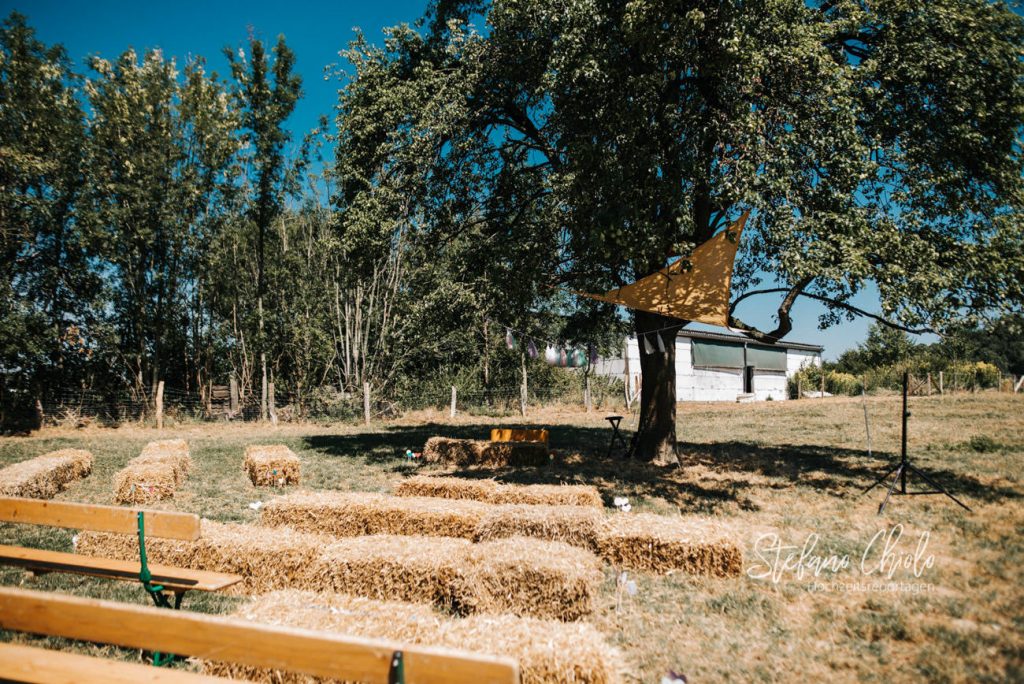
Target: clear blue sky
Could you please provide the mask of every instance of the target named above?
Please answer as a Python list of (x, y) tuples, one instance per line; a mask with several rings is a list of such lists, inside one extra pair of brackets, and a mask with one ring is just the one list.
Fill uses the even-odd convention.
[[(284, 33), (297, 58), (297, 69), (303, 77), (305, 94), (290, 122), (296, 138), (315, 126), (320, 115), (331, 113), (337, 97), (338, 81), (324, 79), (324, 66), (341, 63), (338, 52), (346, 47), (358, 26), (372, 42), (381, 42), (383, 27), (417, 20), (425, 9), (427, 0), (381, 0), (377, 2), (312, 2), (300, 0), (269, 2), (198, 2), (193, 0), (155, 3), (102, 0), (83, 2), (48, 0), (0, 0), (3, 17), (15, 9), (25, 15), (43, 42), (64, 44), (81, 73), (85, 73), (84, 59), (91, 54), (113, 59), (130, 46), (139, 52), (157, 47), (182, 62), (190, 55), (203, 55), (211, 68), (224, 75), (227, 70), (221, 49), (228, 45), (237, 47), (246, 41), (250, 28), (267, 42)], [(816, 329), (821, 304), (801, 299), (794, 308), (794, 329), (787, 339), (824, 345), (827, 360), (865, 339), (869, 321), (863, 318), (822, 331)], [(779, 297), (770, 295), (752, 298), (742, 304), (738, 314), (745, 321), (768, 330)], [(870, 311), (878, 311), (877, 295), (869, 291), (855, 299), (855, 305)]]

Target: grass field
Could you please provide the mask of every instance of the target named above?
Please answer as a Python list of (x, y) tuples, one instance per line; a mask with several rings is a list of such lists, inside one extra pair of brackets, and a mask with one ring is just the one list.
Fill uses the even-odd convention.
[[(744, 550), (746, 574), (734, 579), (635, 575), (636, 594), (619, 591), (614, 570), (608, 568), (599, 611), (591, 620), (625, 654), (626, 681), (657, 682), (669, 669), (686, 674), (690, 681), (886, 681), (983, 682), (1024, 681), (1024, 395), (986, 394), (912, 398), (909, 446), (914, 462), (948, 486), (974, 510), (970, 514), (941, 496), (895, 497), (882, 517), (875, 514), (885, 491), (859, 492), (884, 472), (899, 450), (899, 397), (842, 398), (736, 405), (682, 404), (679, 413), (682, 466), (662, 468), (604, 458), (609, 432), (602, 414), (550, 409), (526, 421), (549, 426), (557, 460), (544, 470), (451, 470), (466, 477), (495, 477), (508, 482), (578, 482), (598, 485), (609, 507), (613, 496), (629, 496), (635, 510), (705, 516), (730, 529)], [(193, 512), (218, 521), (256, 522), (257, 515), (247, 504), (273, 496), (271, 490), (252, 488), (241, 467), (244, 447), (252, 443), (284, 443), (302, 458), (303, 489), (388, 491), (403, 478), (423, 470), (401, 458), (406, 448), (419, 449), (430, 435), (485, 437), (492, 419), (421, 413), (371, 429), (349, 426), (186, 425), (163, 431), (160, 436), (188, 439), (196, 468), (174, 500), (155, 506)], [(158, 434), (151, 429), (51, 429), (25, 437), (0, 438), (0, 466), (63, 447), (89, 448), (96, 457), (94, 472), (57, 498), (111, 504), (113, 474)], [(14, 569), (0, 569), (0, 583), (143, 603), (147, 599), (137, 586), (74, 577), (46, 576), (33, 580)], [(73, 532), (0, 524), (0, 543), (69, 550)], [(241, 599), (213, 596), (186, 598), (188, 608), (211, 612), (227, 612)], [(75, 649), (133, 659), (139, 654), (77, 644)], [(869, 416), (873, 456), (865, 454), (865, 405)]]

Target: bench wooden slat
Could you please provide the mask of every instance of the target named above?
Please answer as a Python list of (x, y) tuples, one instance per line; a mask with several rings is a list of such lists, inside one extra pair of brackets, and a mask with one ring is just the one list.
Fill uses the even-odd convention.
[(5, 681), (23, 682), (27, 684), (75, 684), (79, 682), (108, 682), (116, 684), (223, 684), (224, 679), (178, 670), (155, 667), (21, 645), (0, 643), (0, 676)]
[[(140, 561), (126, 561), (14, 546), (0, 545), (0, 564), (22, 567), (29, 570), (45, 572), (62, 572), (139, 582)], [(152, 582), (171, 590), (217, 591), (242, 581), (241, 576), (231, 574), (185, 569), (159, 564), (148, 564), (153, 577)]]
[(404, 646), (396, 643), (252, 623), (241, 620), (115, 603), (107, 601), (6, 588), (0, 590), (0, 628), (179, 654), (264, 668), (281, 669), (315, 676), (380, 684), (387, 684), (391, 656), (396, 649), (403, 652), (407, 684), (513, 684), (519, 681), (517, 664), (512, 659), (417, 646)]
[[(136, 534), (138, 529), (137, 514), (140, 509), (10, 497), (0, 497), (0, 521), (129, 534)], [(200, 523), (197, 515), (176, 512), (143, 510), (145, 514), (145, 532), (148, 536), (195, 541), (200, 535)]]

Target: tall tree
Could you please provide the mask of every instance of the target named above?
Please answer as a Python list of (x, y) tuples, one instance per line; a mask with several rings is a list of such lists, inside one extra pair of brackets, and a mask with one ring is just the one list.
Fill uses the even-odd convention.
[(261, 368), (261, 417), (267, 419), (267, 344), (264, 304), (266, 293), (266, 242), (273, 223), (282, 213), (285, 198), (289, 191), (285, 145), (290, 141), (291, 135), (284, 125), (301, 95), (302, 77), (294, 73), (295, 55), (286, 44), (284, 36), (280, 36), (272, 51), (272, 64), (261, 40), (250, 36), (248, 57), (241, 48), (237, 53), (230, 49), (225, 50), (235, 82), (234, 94), (237, 110), (241, 115), (243, 144), (250, 146), (249, 162), (252, 168), (252, 185), (247, 214), (256, 232), (256, 289), (258, 320), (257, 342)]
[(38, 40), (23, 16), (13, 12), (0, 27), (0, 262), (0, 372), (17, 371), (38, 396), (43, 387), (82, 380), (86, 338), (95, 319), (99, 281), (88, 267), (88, 240), (76, 218), (83, 179), (84, 116), (75, 91), (77, 80), (62, 46), (47, 46)]
[[(1020, 132), (1024, 117), (1024, 23), (1003, 2), (983, 0), (885, 0), (881, 2), (778, 0), (635, 1), (439, 0), (432, 5), (423, 32), (398, 27), (383, 49), (355, 44), (357, 79), (368, 78), (363, 116), (367, 152), (360, 168), (418, 172), (424, 207), (459, 209), (461, 218), (483, 215), (508, 253), (526, 255), (547, 266), (545, 280), (581, 290), (602, 290), (651, 274), (751, 209), (734, 305), (754, 294), (782, 293), (776, 329), (762, 332), (732, 317), (731, 325), (762, 341), (778, 340), (790, 331), (793, 302), (810, 296), (830, 306), (825, 325), (857, 310), (849, 300), (872, 281), (881, 293), (883, 313), (903, 326), (941, 326), (1006, 308), (1021, 309), (1024, 235), (1018, 212), (1023, 198)], [(640, 454), (662, 462), (675, 461), (674, 338), (684, 321), (636, 312), (636, 333), (661, 335), (666, 352), (640, 350), (643, 375)], [(459, 232), (472, 221), (437, 222), (441, 229)], [(389, 95), (398, 85), (417, 96), (401, 100)]]

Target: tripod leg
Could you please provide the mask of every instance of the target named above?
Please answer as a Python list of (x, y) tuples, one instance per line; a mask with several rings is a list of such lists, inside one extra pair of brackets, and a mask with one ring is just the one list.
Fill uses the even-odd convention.
[(900, 466), (899, 467), (899, 463), (891, 468), (883, 475), (879, 478), (872, 484), (868, 487), (862, 491), (862, 495), (866, 493), (875, 487), (881, 484), (889, 478)]
[(954, 496), (929, 476), (919, 469), (912, 465), (908, 464), (908, 468), (927, 482), (931, 486), (939, 492), (943, 494), (968, 511), (972, 512), (970, 508)]
[(878, 509), (878, 514), (881, 515), (895, 489), (897, 483), (900, 479), (900, 477), (903, 473), (904, 464), (900, 464), (896, 469), (896, 474), (888, 490), (885, 498)]

